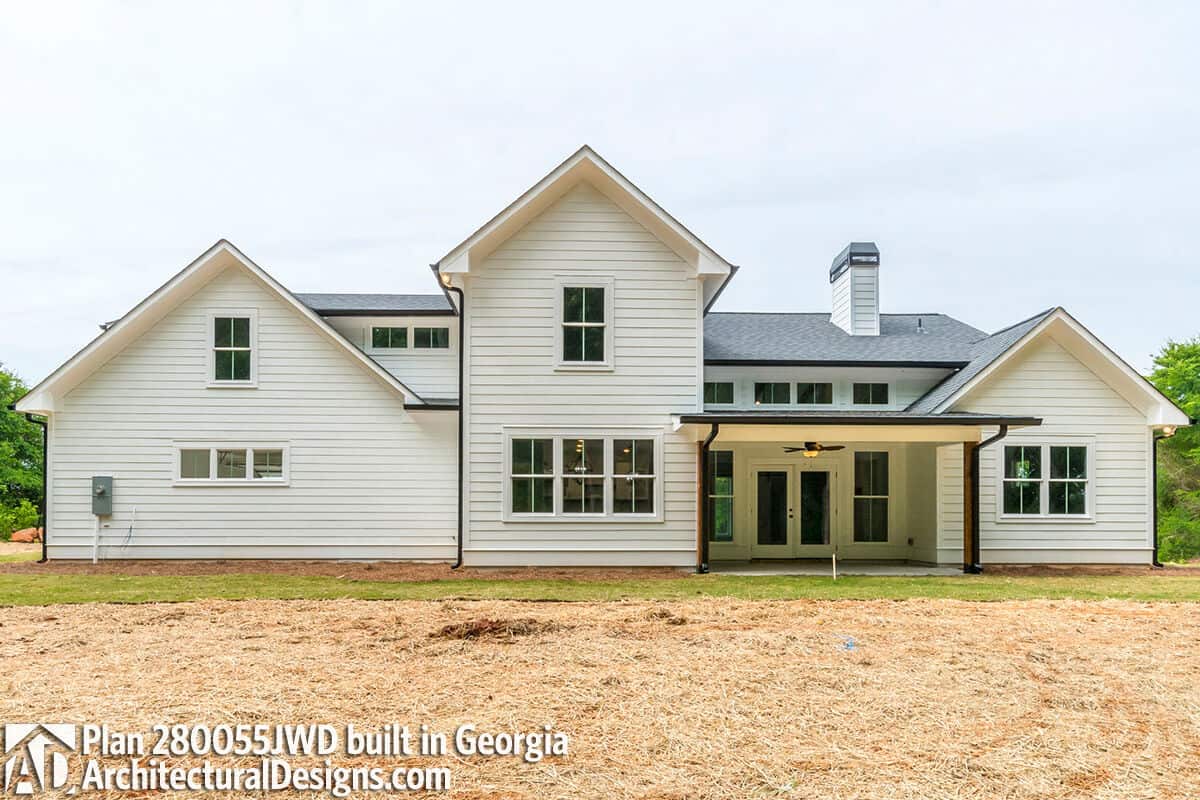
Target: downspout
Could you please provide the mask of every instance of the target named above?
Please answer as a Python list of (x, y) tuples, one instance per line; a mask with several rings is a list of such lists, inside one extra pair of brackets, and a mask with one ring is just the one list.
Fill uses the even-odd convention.
[(701, 486), (702, 500), (700, 518), (700, 527), (701, 541), (700, 546), (701, 556), (697, 571), (698, 574), (707, 574), (709, 570), (709, 504), (711, 492), (711, 471), (709, 461), (709, 447), (718, 435), (720, 427), (720, 423), (712, 423), (710, 432), (701, 447)]
[(1164, 565), (1159, 561), (1159, 505), (1157, 493), (1158, 483), (1158, 445), (1159, 441), (1174, 434), (1159, 433), (1153, 435), (1152, 462), (1152, 484), (1151, 488), (1153, 508), (1152, 514), (1153, 526), (1153, 541), (1152, 568), (1162, 569)]
[(964, 571), (970, 574), (980, 574), (983, 570), (981, 561), (980, 525), (979, 502), (980, 463), (980, 451), (986, 447), (1002, 439), (1007, 435), (1008, 425), (1000, 425), (996, 434), (982, 441), (972, 449), (972, 468), (973, 478), (971, 488), (971, 562)]
[(458, 329), (458, 432), (457, 455), (457, 547), (456, 560), (451, 568), (456, 570), (463, 565), (464, 498), (464, 409), (465, 405), (464, 384), (464, 364), (465, 340), (464, 336), (465, 304), (465, 295), (462, 288), (446, 285), (444, 289), (457, 294), (459, 303), (458, 314), (459, 320)]
[[(41, 480), (41, 494), (38, 508), (39, 512), (38, 527), (41, 532), (42, 553), (41, 558), (35, 563), (46, 563), (48, 559), (47, 544), (46, 510), (47, 504), (47, 457), (48, 425), (46, 419), (38, 419), (33, 414), (24, 414), (27, 421), (40, 426), (42, 430), (42, 457)], [(7, 406), (9, 411), (16, 411), (15, 404)]]

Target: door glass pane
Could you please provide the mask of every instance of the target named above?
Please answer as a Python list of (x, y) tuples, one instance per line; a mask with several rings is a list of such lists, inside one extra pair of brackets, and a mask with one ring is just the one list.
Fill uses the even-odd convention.
[(829, 545), (829, 473), (822, 471), (806, 471), (800, 472), (800, 544), (815, 545)]
[(762, 545), (786, 545), (788, 541), (787, 532), (788, 520), (787, 471), (759, 471), (757, 477), (757, 502), (758, 516), (757, 544)]

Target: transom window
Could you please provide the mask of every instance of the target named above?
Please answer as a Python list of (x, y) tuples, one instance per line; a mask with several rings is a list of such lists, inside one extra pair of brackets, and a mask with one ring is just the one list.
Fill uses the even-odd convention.
[(883, 543), (888, 542), (889, 482), (889, 454), (885, 452), (863, 452), (854, 453), (854, 542)]
[(661, 515), (661, 484), (658, 473), (660, 439), (656, 437), (583, 435), (533, 437), (515, 436), (509, 440), (508, 514), (521, 517), (572, 518), (619, 518), (632, 516), (658, 519)]
[(212, 380), (218, 382), (236, 382), (247, 383), (252, 381), (252, 319), (248, 316), (213, 316), (212, 340), (213, 364)]
[(449, 327), (413, 327), (414, 349), (449, 349)]
[(886, 405), (889, 401), (889, 387), (887, 383), (853, 383), (852, 402), (857, 405)]
[(288, 463), (287, 448), (280, 446), (247, 447), (243, 446), (221, 446), (205, 447), (181, 445), (177, 447), (177, 483), (182, 484), (244, 483), (249, 484), (286, 484)]
[(1066, 444), (1060, 445), (1035, 444), (1031, 445), (1008, 445), (1004, 446), (1002, 486), (1002, 513), (1007, 516), (1067, 516), (1084, 517), (1088, 515), (1089, 469), (1089, 447), (1084, 444)]
[(731, 382), (705, 382), (704, 387), (704, 403), (709, 404), (732, 404), (734, 401), (734, 384)]
[(563, 363), (602, 364), (606, 362), (606, 311), (605, 288), (594, 286), (562, 286), (562, 359)]
[(790, 404), (790, 383), (782, 382), (773, 382), (759, 383), (755, 382), (754, 387), (755, 405), (772, 404)]
[(734, 478), (734, 455), (732, 451), (721, 451), (711, 450), (709, 454), (709, 473), (711, 477), (707, 506), (708, 520), (707, 527), (709, 542), (733, 542)]
[(408, 347), (408, 327), (372, 327), (371, 342), (373, 348), (380, 349), (400, 349)]
[(833, 404), (833, 383), (813, 383), (801, 382), (796, 385), (797, 393), (796, 404)]

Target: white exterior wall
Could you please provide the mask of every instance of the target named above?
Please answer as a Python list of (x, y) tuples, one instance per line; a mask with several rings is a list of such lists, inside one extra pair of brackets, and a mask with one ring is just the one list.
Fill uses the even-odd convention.
[[(694, 565), (696, 557), (697, 445), (682, 432), (672, 431), (670, 414), (697, 409), (700, 377), (701, 284), (688, 264), (590, 184), (580, 183), (470, 271), (466, 288), (468, 344), (467, 363), (468, 514), (464, 556), (467, 564)], [(503, 521), (503, 426), (545, 425), (548, 434), (643, 425), (663, 436), (664, 519), (660, 522), (602, 521)], [(614, 282), (613, 370), (573, 372), (555, 370), (557, 276), (611, 277)]]
[(843, 271), (832, 283), (832, 306), (831, 321), (852, 335), (879, 335), (879, 302), (878, 267), (852, 266)]
[[(447, 400), (458, 399), (458, 318), (450, 316), (417, 315), (402, 317), (326, 317), (325, 321), (416, 393), (426, 399)], [(373, 326), (404, 327), (409, 328), (408, 349), (376, 349), (371, 348), (371, 330)], [(449, 327), (449, 349), (420, 349), (412, 347), (414, 327)]]
[[(114, 513), (102, 530), (102, 558), (294, 558), (453, 559), (455, 550), (456, 420), (453, 412), (426, 412), (420, 423), (404, 412), (402, 398), (370, 375), (254, 277), (234, 267), (223, 272), (64, 397), (50, 429), (50, 558), (91, 558), (93, 523), (89, 495), (91, 475), (113, 475)], [(173, 487), (175, 470), (173, 442), (183, 440), (227, 443), (280, 442), (290, 446), (291, 472), (289, 486)], [(209, 312), (250, 308), (257, 309), (258, 388), (206, 388)]]
[[(1150, 563), (1152, 556), (1152, 507), (1150, 503), (1151, 432), (1143, 415), (1050, 336), (1032, 343), (953, 410), (1043, 417), (1042, 426), (1017, 430), (980, 453), (980, 510), (981, 555), (983, 563)], [(1084, 444), (1092, 446), (1090, 498), (1091, 519), (1001, 519), (998, 503), (1002, 446), (1021, 443)], [(961, 561), (962, 446), (952, 446), (939, 453), (939, 478), (942, 484), (940, 549), (945, 562)]]
[[(867, 411), (903, 410), (951, 373), (949, 369), (917, 368), (824, 367), (790, 367), (710, 365), (705, 367), (704, 378), (705, 382), (732, 381), (734, 385), (734, 405), (706, 404), (705, 411), (736, 410), (764, 410), (767, 406), (754, 406), (754, 383), (759, 382), (789, 382), (792, 404), (768, 406), (774, 410), (842, 410), (855, 409)], [(800, 405), (796, 403), (796, 382), (832, 382), (834, 393), (832, 405)], [(852, 384), (862, 382), (883, 382), (889, 384), (889, 403), (885, 405), (853, 405)]]

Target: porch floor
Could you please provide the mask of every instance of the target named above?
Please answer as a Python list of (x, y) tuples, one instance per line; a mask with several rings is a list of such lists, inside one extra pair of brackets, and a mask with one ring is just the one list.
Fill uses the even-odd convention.
[[(827, 576), (831, 574), (831, 560), (794, 559), (788, 560), (717, 561), (710, 563), (710, 571), (714, 573), (751, 576)], [(953, 576), (962, 574), (961, 567), (912, 564), (898, 562), (838, 561), (838, 575), (873, 576)]]

